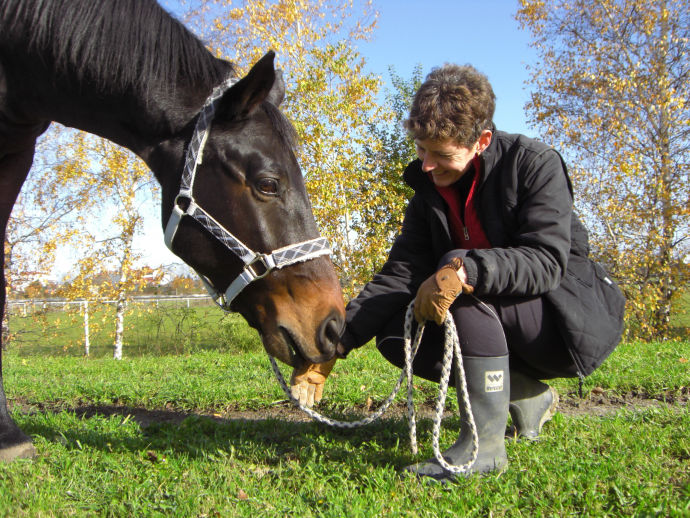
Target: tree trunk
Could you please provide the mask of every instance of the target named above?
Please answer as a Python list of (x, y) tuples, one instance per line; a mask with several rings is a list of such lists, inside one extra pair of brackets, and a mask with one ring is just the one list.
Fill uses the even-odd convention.
[(118, 296), (116, 307), (116, 324), (114, 348), (114, 359), (121, 360), (122, 358), (123, 340), (124, 316), (125, 306), (124, 293), (120, 291), (120, 296)]

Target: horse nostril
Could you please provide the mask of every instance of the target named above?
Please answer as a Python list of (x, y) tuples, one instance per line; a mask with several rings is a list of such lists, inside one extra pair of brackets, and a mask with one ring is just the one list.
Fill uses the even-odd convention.
[(344, 325), (343, 318), (338, 314), (331, 316), (322, 322), (319, 331), (319, 343), (322, 353), (331, 357), (335, 354), (335, 348), (340, 338), (341, 331)]

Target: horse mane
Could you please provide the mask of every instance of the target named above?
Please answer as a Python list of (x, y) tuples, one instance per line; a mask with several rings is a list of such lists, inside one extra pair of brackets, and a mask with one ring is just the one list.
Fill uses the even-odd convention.
[(210, 87), (222, 81), (233, 69), (231, 64), (216, 58), (205, 47), (202, 42), (153, 0), (3, 0), (0, 8), (0, 40), (24, 42), (33, 50), (50, 57), (55, 74), (69, 73), (81, 84), (86, 81), (105, 91), (116, 92), (133, 91), (147, 98), (154, 85), (169, 90), (181, 85), (188, 85)]

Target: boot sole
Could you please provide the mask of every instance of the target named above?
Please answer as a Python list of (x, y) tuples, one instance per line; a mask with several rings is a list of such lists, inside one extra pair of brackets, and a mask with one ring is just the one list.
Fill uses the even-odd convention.
[[(400, 472), (403, 477), (414, 477), (421, 481), (432, 481), (443, 484), (471, 477), (502, 473), (507, 467), (509, 462), (504, 448), (498, 456), (494, 457), (491, 463), (481, 459), (472, 466), (469, 471), (462, 473), (453, 473), (442, 468), (435, 458), (428, 459), (427, 461), (407, 466)], [(439, 471), (434, 473), (430, 472), (424, 473), (418, 470), (423, 467), (432, 465), (434, 469)], [(451, 462), (448, 458), (444, 457), (447, 462)]]
[(558, 393), (554, 388), (550, 386), (549, 388), (552, 395), (552, 402), (540, 421), (538, 429), (540, 435), (542, 428), (545, 423), (552, 419), (556, 412), (557, 407), (559, 402), (559, 397)]

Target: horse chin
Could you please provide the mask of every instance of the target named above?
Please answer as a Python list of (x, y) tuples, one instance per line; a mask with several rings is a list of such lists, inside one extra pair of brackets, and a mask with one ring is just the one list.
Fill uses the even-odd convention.
[(272, 356), (284, 363), (293, 367), (298, 368), (307, 363), (322, 363), (331, 359), (323, 354), (316, 356), (304, 353), (305, 348), (301, 343), (287, 328), (280, 326), (278, 332), (267, 336), (262, 336), (265, 350)]
[(297, 368), (303, 365), (306, 361), (292, 340), (286, 341), (279, 338), (265, 339), (268, 337), (263, 337), (264, 347), (267, 353), (278, 360), (287, 365)]

